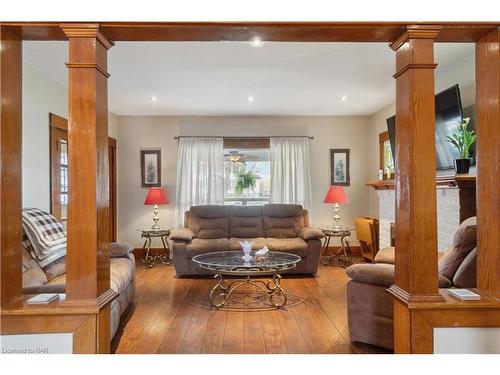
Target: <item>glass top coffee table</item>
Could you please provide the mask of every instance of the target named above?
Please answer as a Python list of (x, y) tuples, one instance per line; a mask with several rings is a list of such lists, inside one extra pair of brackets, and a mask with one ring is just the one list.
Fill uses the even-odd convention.
[[(211, 289), (209, 299), (211, 306), (218, 308), (225, 305), (234, 291), (244, 285), (251, 284), (255, 286), (264, 293), (270, 305), (275, 308), (279, 308), (285, 306), (287, 301), (287, 296), (280, 284), (281, 274), (293, 270), (301, 259), (298, 255), (287, 253), (269, 251), (265, 257), (255, 257), (255, 251), (251, 252), (252, 259), (248, 262), (243, 259), (243, 251), (223, 251), (201, 254), (194, 257), (191, 260), (196, 263), (203, 269), (215, 274), (214, 277), (218, 283)], [(245, 278), (237, 279), (224, 280), (222, 276), (239, 276)], [(269, 276), (272, 280), (266, 281), (255, 279), (255, 277)]]

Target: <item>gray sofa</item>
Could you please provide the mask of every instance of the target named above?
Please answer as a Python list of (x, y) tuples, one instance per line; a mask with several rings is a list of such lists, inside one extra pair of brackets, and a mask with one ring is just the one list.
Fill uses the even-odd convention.
[(272, 251), (282, 251), (299, 255), (302, 259), (291, 273), (296, 274), (313, 274), (317, 273), (321, 251), (321, 239), (323, 235), (319, 229), (309, 228), (308, 212), (299, 205), (287, 204), (269, 204), (262, 206), (218, 206), (214, 205), (200, 206), (193, 206), (185, 213), (184, 228), (172, 231), (170, 238), (172, 242), (173, 256), (177, 276), (209, 274), (197, 266), (192, 260), (194, 256), (199, 254), (218, 251), (241, 250), (240, 241), (248, 240), (254, 242), (253, 249), (260, 249), (265, 245)]
[[(115, 335), (119, 325), (121, 316), (133, 301), (135, 292), (135, 259), (133, 253), (133, 248), (130, 244), (110, 243), (110, 286), (114, 291), (118, 293), (118, 297), (111, 302), (111, 338)], [(64, 258), (56, 265), (44, 271), (31, 256), (28, 251), (23, 249), (23, 293), (28, 294), (51, 293), (65, 293), (66, 278)]]
[[(346, 290), (349, 334), (351, 341), (371, 344), (393, 350), (394, 343), (393, 324), (393, 299), (386, 291), (394, 282), (394, 247), (379, 250), (375, 258), (375, 264), (358, 264), (350, 266), (346, 271), (350, 279), (347, 283)], [(440, 288), (476, 288), (476, 218), (472, 217), (464, 221), (459, 227), (454, 236), (452, 245), (444, 254), (440, 254), (438, 265)]]

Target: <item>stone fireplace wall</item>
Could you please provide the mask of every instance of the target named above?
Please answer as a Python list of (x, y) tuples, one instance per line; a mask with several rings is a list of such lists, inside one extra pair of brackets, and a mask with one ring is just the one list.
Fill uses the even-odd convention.
[[(460, 223), (460, 190), (457, 188), (438, 188), (436, 189), (437, 199), (437, 212), (438, 246), (438, 251), (444, 251), (450, 246), (454, 234)], [(395, 190), (377, 190), (379, 198), (379, 238), (380, 248), (382, 248), (390, 246), (390, 224), (395, 222)]]

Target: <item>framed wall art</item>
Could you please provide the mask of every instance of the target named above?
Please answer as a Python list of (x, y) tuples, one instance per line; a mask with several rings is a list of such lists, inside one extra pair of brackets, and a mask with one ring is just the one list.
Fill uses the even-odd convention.
[(336, 186), (350, 186), (350, 149), (330, 149), (331, 169), (331, 185)]
[(141, 159), (141, 168), (142, 186), (143, 188), (156, 187), (161, 187), (161, 149), (149, 149), (140, 151)]

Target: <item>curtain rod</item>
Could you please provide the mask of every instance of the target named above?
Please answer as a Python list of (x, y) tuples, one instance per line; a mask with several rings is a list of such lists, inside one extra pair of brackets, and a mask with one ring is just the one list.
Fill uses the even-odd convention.
[(312, 136), (228, 136), (176, 136), (173, 138), (176, 140), (183, 138), (213, 138), (234, 139), (240, 139), (244, 138), (255, 139), (261, 139), (280, 138), (307, 138), (311, 140), (315, 138)]

